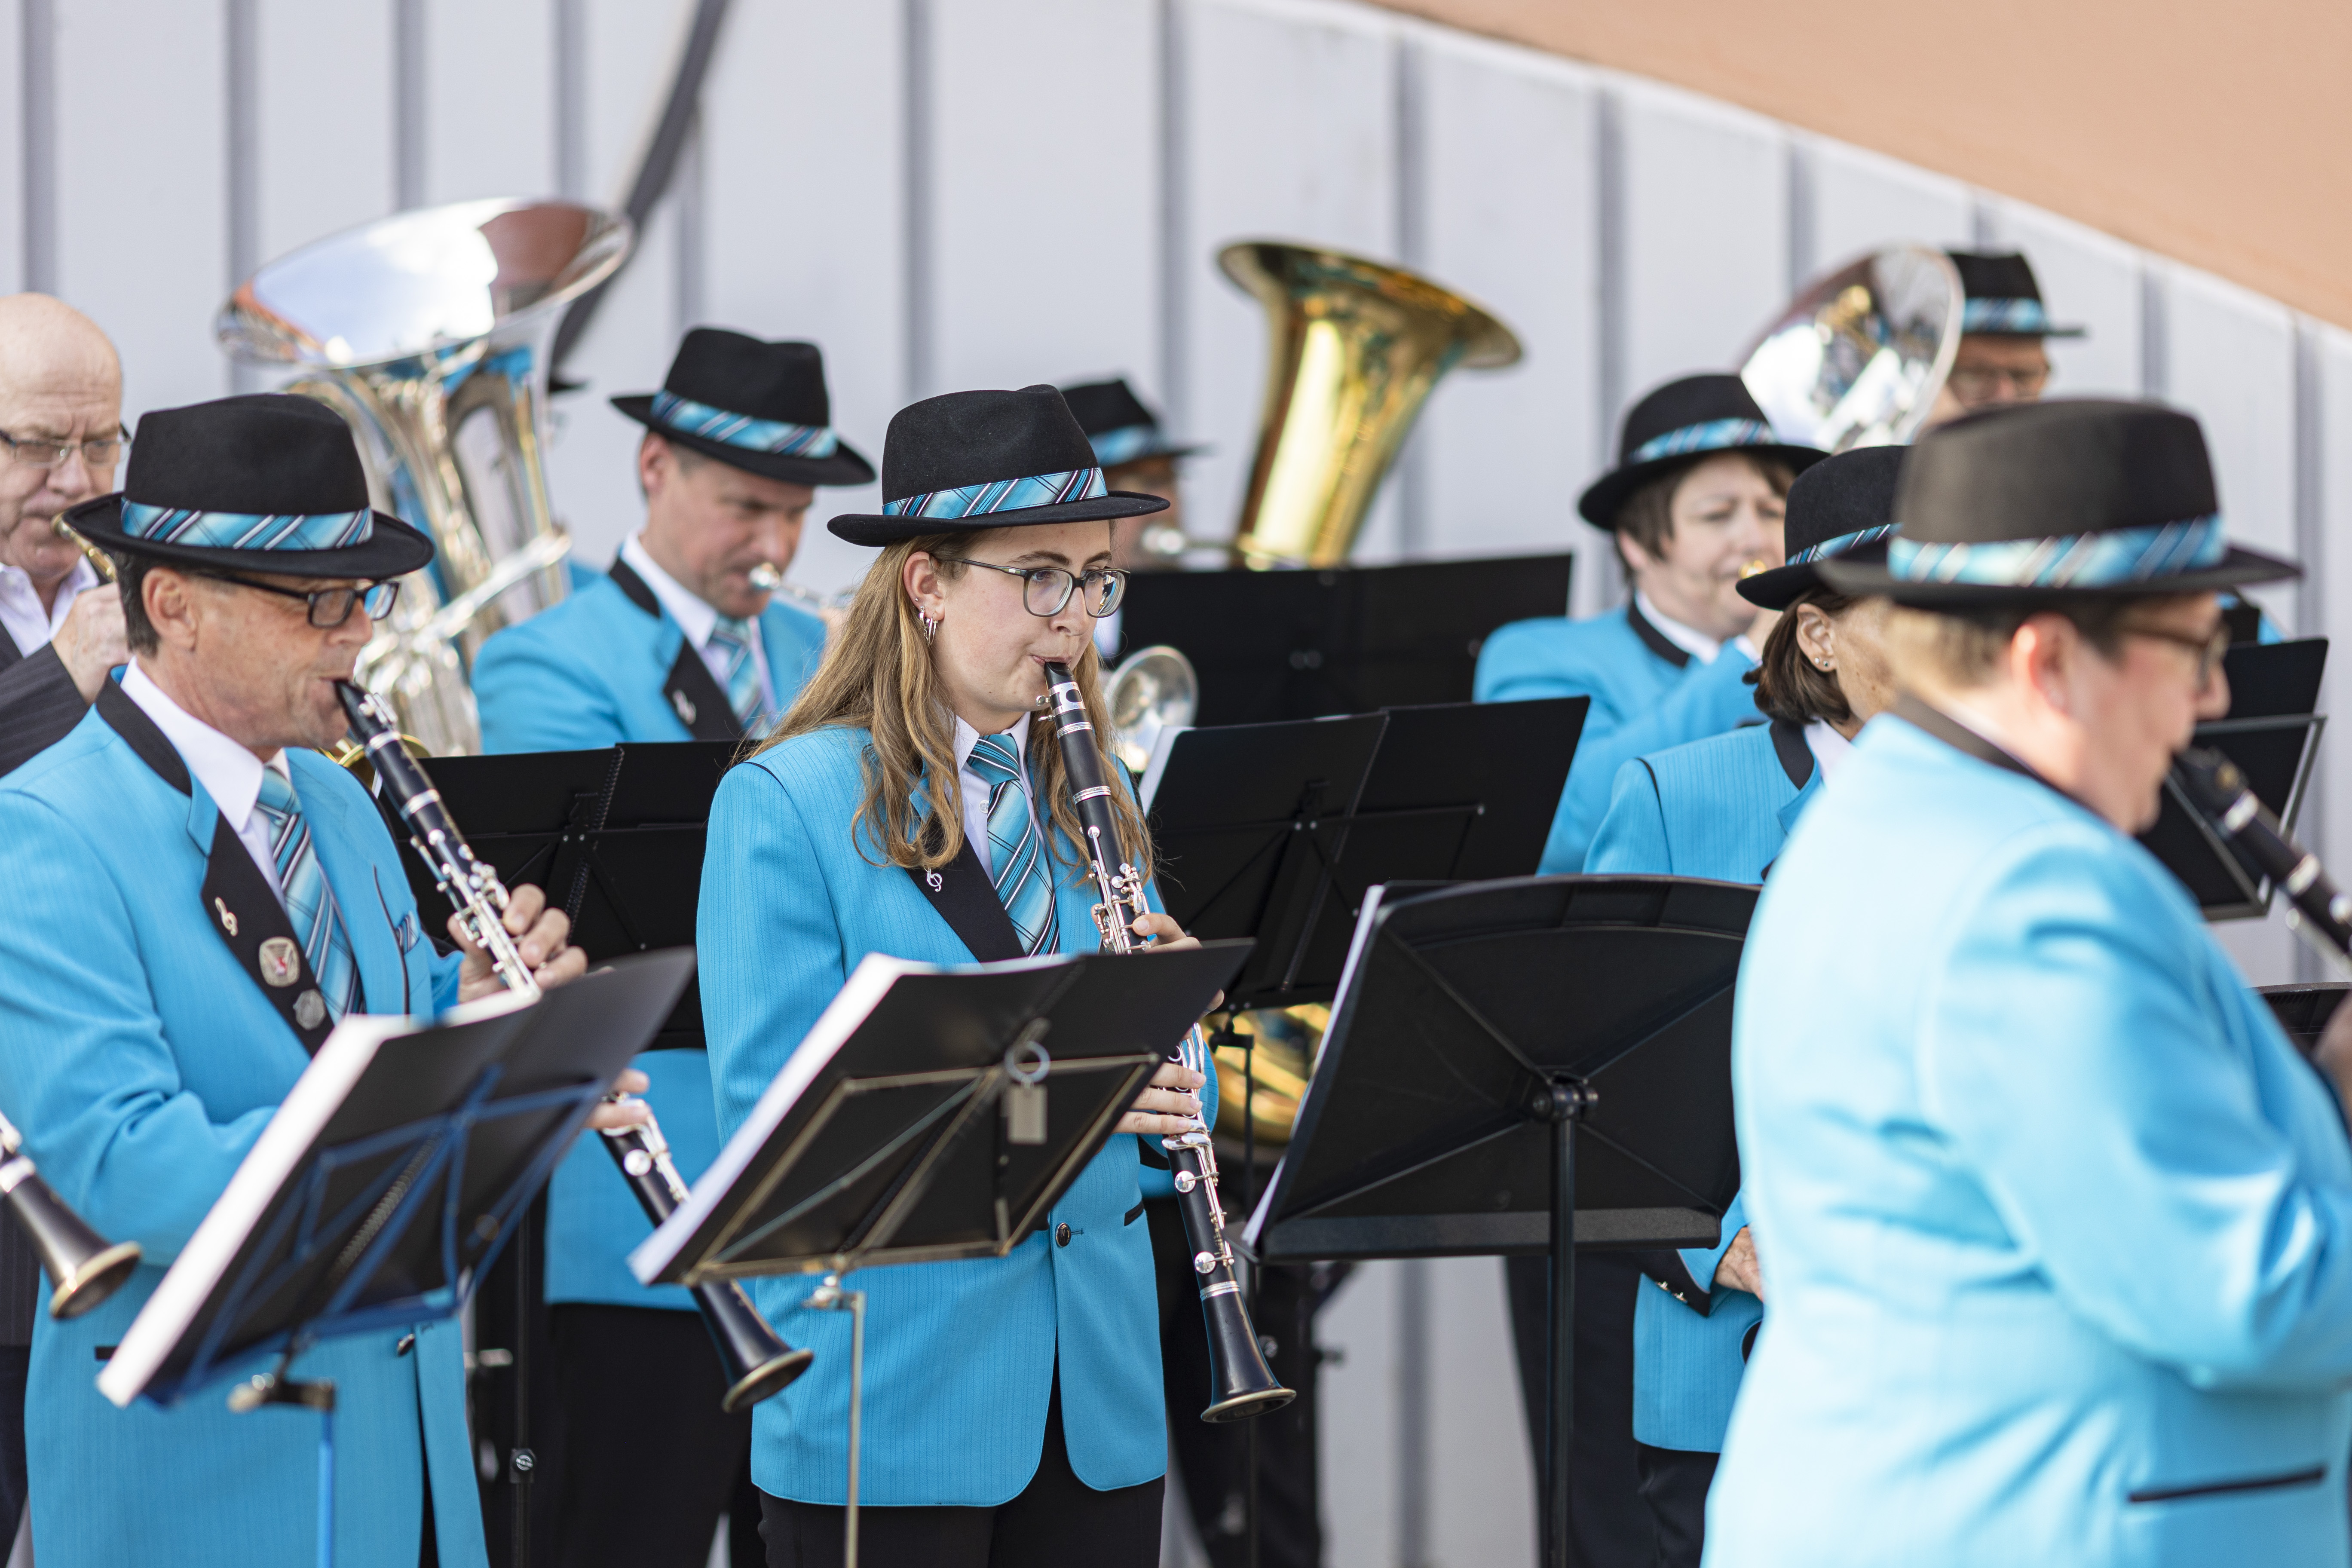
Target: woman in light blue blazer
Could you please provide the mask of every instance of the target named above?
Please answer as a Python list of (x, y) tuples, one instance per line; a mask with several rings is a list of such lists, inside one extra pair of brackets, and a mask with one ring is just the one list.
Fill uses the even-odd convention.
[[(1828, 558), (1874, 559), (1884, 554), (1902, 448), (1879, 447), (1832, 457), (1799, 476), (1788, 494), (1785, 564), (1743, 580), (1738, 591), (1774, 621), (1765, 632), (1755, 700), (1769, 721), (1633, 759), (1620, 769), (1586, 868), (1592, 872), (1662, 874), (1760, 883), (1794, 826), (1865, 722), (1894, 700), (1882, 637), (1887, 601), (1843, 595), (1822, 581), (1816, 563)], [(1762, 1310), (1763, 1287), (1743, 1196), (1733, 1199), (1715, 1247), (1655, 1255), (1635, 1307), (1633, 1428), (1643, 1495), (1655, 1521), (1664, 1568), (1696, 1568), (1703, 1546), (1706, 1500)]]
[[(722, 781), (710, 821), (698, 926), (702, 995), (721, 1134), (732, 1134), (859, 961), (871, 952), (944, 964), (1098, 946), (1060, 757), (1051, 736), (1029, 717), (1046, 690), (1042, 662), (1063, 659), (1097, 704), (1091, 622), (1117, 607), (1109, 521), (1160, 510), (1159, 499), (1107, 491), (1087, 439), (1052, 387), (935, 397), (899, 412), (886, 437), (882, 514), (833, 519), (837, 536), (883, 548), (823, 666), (771, 741)], [(856, 1276), (868, 1300), (860, 1463), (860, 1553), (867, 1564), (1156, 1563), (1166, 1441), (1150, 1234), (1140, 1221), (1144, 1138), (1115, 1135), (1030, 1237), (1003, 1258), (876, 1268)], [(816, 1352), (810, 1373), (756, 1412), (752, 1464), (772, 1565), (837, 1560), (845, 1524), (851, 1326), (842, 1313), (806, 1310), (806, 1280), (754, 1281), (757, 1304), (786, 1337)], [(1118, 1126), (1119, 1134), (1174, 1133), (1204, 1111), (1202, 1078), (1171, 1064)], [(1115, 800), (1130, 858), (1149, 857), (1140, 815), (1124, 794)], [(1172, 921), (1153, 914), (1138, 930), (1167, 942), (1182, 939)]]

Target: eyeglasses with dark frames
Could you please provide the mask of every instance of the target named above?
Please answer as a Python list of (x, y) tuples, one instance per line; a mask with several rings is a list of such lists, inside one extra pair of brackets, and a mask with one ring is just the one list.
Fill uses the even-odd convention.
[(2225, 623), (2206, 636), (2201, 637), (2141, 625), (2126, 624), (2118, 627), (2126, 636), (2139, 637), (2168, 643), (2191, 650), (2198, 656), (2197, 671), (2200, 691), (2208, 687), (2222, 665), (2232, 641), (2231, 629)]
[(1112, 614), (1119, 605), (1128, 574), (1125, 571), (1092, 567), (1078, 574), (1056, 566), (1009, 567), (969, 558), (933, 556), (934, 560), (989, 569), (1024, 580), (1024, 604), (1029, 613), (1043, 619), (1060, 614), (1082, 584), (1086, 590), (1084, 606), (1090, 616), (1100, 618)]
[(287, 589), (238, 575), (223, 573), (201, 574), (213, 579), (285, 598), (306, 601), (309, 624), (317, 629), (333, 629), (345, 624), (356, 605), (363, 609), (371, 621), (382, 621), (391, 611), (397, 599), (400, 585), (396, 581), (374, 583), (360, 586), (341, 586), (307, 591)]
[(119, 426), (116, 433), (71, 442), (41, 437), (18, 437), (0, 430), (0, 444), (5, 444), (11, 461), (37, 468), (51, 468), (62, 466), (69, 455), (79, 451), (87, 466), (95, 468), (110, 468), (119, 461), (131, 441), (130, 433)]

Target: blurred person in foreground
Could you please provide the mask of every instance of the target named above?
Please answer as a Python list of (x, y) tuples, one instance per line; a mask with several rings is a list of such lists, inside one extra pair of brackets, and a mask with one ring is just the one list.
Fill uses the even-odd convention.
[(1899, 700), (1870, 726), (1772, 868), (1739, 969), (1733, 1070), (1747, 1206), (1772, 1294), (1708, 1505), (1710, 1564), (2346, 1563), (2345, 1470), (2352, 1413), (2352, 1161), (2343, 1113), (2352, 1089), (2352, 1015), (2331, 1026), (2311, 1070), (2213, 938), (2180, 883), (2132, 837), (2153, 822), (2173, 753), (2229, 705), (2219, 591), (2295, 575), (2295, 567), (2227, 544), (2201, 430), (2188, 416), (2141, 404), (2079, 401), (1987, 413), (1929, 433), (1906, 463), (1885, 564), (1824, 564), (1832, 586), (1895, 599), (1887, 636)]

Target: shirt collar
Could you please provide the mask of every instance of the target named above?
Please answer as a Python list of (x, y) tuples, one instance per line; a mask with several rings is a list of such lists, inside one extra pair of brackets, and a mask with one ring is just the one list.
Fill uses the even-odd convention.
[(1853, 749), (1853, 742), (1840, 733), (1824, 721), (1816, 719), (1807, 725), (1804, 733), (1806, 744), (1816, 761), (1825, 782), (1841, 767)]
[(290, 781), (290, 774), (282, 749), (265, 764), (249, 749), (185, 711), (150, 678), (135, 657), (121, 679), (121, 691), (145, 712), (182, 757), (192, 776), (203, 787), (225, 819), (241, 833), (247, 825), (257, 803), (265, 766)]
[[(75, 597), (83, 592), (100, 585), (100, 579), (87, 557), (78, 559), (62, 584), (47, 615), (51, 634), (63, 623)], [(23, 607), (34, 615), (41, 613), (38, 596), (26, 572), (15, 565), (0, 564), (0, 593), (19, 600)]]
[(719, 617), (719, 612), (662, 569), (642, 544), (642, 531), (631, 534), (622, 546), (620, 558), (640, 575), (669, 616), (679, 624), (690, 643), (699, 650), (708, 643)]
[(1712, 663), (1722, 647), (1722, 639), (1713, 638), (1662, 613), (1645, 593), (1636, 588), (1633, 597), (1642, 616), (1665, 637), (1703, 663)]
[[(953, 720), (954, 750), (958, 769), (968, 769), (970, 755), (981, 738), (980, 733), (959, 715)], [(1017, 756), (1022, 759), (1022, 767), (1025, 781), (1026, 763), (1026, 743), (1032, 716), (1024, 713), (1008, 733), (1012, 736)]]

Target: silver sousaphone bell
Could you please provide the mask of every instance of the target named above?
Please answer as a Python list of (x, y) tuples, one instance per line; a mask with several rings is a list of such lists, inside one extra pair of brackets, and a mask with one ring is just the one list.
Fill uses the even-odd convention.
[(1754, 344), (1741, 368), (1741, 378), (1781, 438), (1834, 453), (1860, 447), (1908, 444), (1923, 426), (1951, 369), (1962, 330), (1964, 294), (1956, 268), (1943, 252), (1916, 244), (1886, 247), (1851, 261), (1811, 281)]
[(567, 538), (551, 514), (542, 456), (550, 348), (566, 304), (613, 273), (631, 246), (629, 221), (593, 208), (562, 202), (488, 199), (410, 211), (318, 240), (267, 264), (237, 288), (215, 323), (222, 346), (244, 362), (300, 369), (284, 389), (324, 401), (352, 425), (369, 473), (373, 504), (427, 533), (436, 544), (435, 563), (405, 581), (393, 616), (361, 654), (355, 679), (390, 700), (400, 726), (436, 755), (478, 752), (480, 737), (465, 665), (487, 636), (564, 597)]

